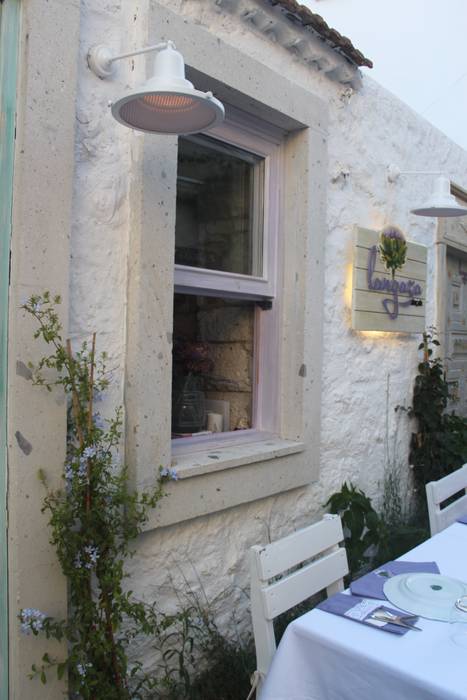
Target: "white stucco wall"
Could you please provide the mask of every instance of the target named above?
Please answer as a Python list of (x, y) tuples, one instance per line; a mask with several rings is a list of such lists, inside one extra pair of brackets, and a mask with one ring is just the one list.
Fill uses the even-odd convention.
[[(199, 23), (213, 34), (323, 99), (329, 106), (330, 119), (328, 136), (329, 172), (325, 281), (321, 459), (319, 480), (303, 488), (172, 526), (147, 532), (140, 539), (137, 556), (131, 561), (132, 588), (150, 601), (162, 588), (171, 596), (170, 576), (178, 577), (176, 564), (182, 566), (190, 579), (195, 569), (209, 598), (234, 585), (236, 598), (247, 604), (242, 590), (248, 589), (247, 551), (250, 545), (280, 536), (318, 519), (328, 496), (346, 480), (353, 481), (378, 502), (386, 457), (386, 394), (389, 375), (389, 436), (392, 445), (398, 420), (397, 460), (406, 465), (409, 429), (406, 416), (396, 417), (394, 406), (409, 403), (417, 361), (418, 337), (407, 334), (367, 334), (351, 331), (349, 273), (352, 264), (353, 224), (376, 229), (389, 222), (399, 225), (411, 240), (431, 247), (436, 231), (436, 220), (413, 217), (408, 210), (426, 197), (432, 184), (428, 177), (406, 177), (393, 184), (387, 182), (386, 166), (394, 162), (403, 170), (439, 170), (449, 173), (454, 181), (465, 186), (467, 154), (367, 76), (358, 93), (320, 74), (315, 68), (302, 64), (284, 49), (212, 2), (161, 0), (160, 4), (182, 13), (188, 22)], [(98, 81), (88, 70), (84, 57), (90, 45), (103, 42), (123, 50), (160, 39), (156, 36), (147, 37), (147, 5), (143, 3), (135, 10), (103, 0), (81, 3), (81, 57), (77, 111), (71, 274), (71, 331), (76, 339), (97, 330), (99, 347), (109, 352), (114, 370), (112, 389), (102, 406), (105, 411), (123, 402), (126, 338), (127, 259), (132, 240), (130, 187), (143, 142), (142, 136), (121, 128), (110, 116), (106, 102), (123, 89), (131, 72), (144, 75), (144, 61), (122, 61), (115, 81)], [(427, 326), (433, 318), (433, 250), (429, 247)], [(312, 327), (306, 327), (305, 365), (309, 360), (316, 339)], [(307, 298), (308, 309), (315, 302)], [(305, 377), (305, 393), (310, 390)]]

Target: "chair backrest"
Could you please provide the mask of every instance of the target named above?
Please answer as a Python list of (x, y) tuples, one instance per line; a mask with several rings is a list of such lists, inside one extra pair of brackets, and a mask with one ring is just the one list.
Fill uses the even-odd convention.
[[(265, 546), (255, 546), (250, 549), (251, 581), (251, 608), (257, 660), (257, 674), (261, 682), (268, 670), (276, 649), (273, 620), (277, 616), (318, 592), (326, 588), (327, 596), (344, 589), (343, 578), (348, 572), (347, 558), (345, 549), (338, 546), (344, 538), (340, 516), (327, 514), (321, 521), (270, 544)], [(289, 571), (295, 567), (304, 563), (302, 567)]]
[[(467, 496), (466, 492), (467, 484), (467, 463), (464, 466), (443, 478), (426, 484), (426, 491), (431, 534), (434, 535), (447, 527), (457, 520), (461, 515), (467, 514)], [(443, 508), (440, 507), (441, 503), (460, 491), (465, 493), (452, 503)]]

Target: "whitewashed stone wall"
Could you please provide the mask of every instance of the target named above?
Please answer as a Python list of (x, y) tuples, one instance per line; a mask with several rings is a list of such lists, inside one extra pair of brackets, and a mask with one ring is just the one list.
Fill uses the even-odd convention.
[[(401, 226), (410, 239), (431, 247), (436, 232), (436, 220), (413, 217), (408, 209), (424, 199), (432, 186), (429, 178), (406, 177), (393, 184), (387, 182), (386, 166), (393, 162), (403, 170), (443, 170), (465, 187), (467, 154), (366, 75), (358, 92), (330, 80), (312, 67), (303, 65), (285, 50), (209, 0), (161, 0), (160, 4), (184, 15), (187, 21), (199, 23), (212, 33), (327, 101), (330, 113), (329, 135), (328, 232), (326, 246), (321, 461), (319, 480), (308, 487), (143, 535), (131, 565), (133, 589), (150, 601), (162, 591), (174, 602), (172, 578), (180, 580), (180, 567), (197, 588), (198, 576), (209, 598), (232, 586), (241, 608), (247, 601), (244, 591), (248, 589), (247, 549), (253, 544), (276, 538), (320, 518), (326, 498), (346, 480), (353, 481), (378, 503), (388, 447), (398, 463), (406, 466), (409, 429), (407, 417), (393, 412), (396, 405), (409, 403), (417, 361), (417, 337), (405, 334), (363, 334), (350, 330), (350, 272), (352, 260), (353, 224), (376, 229), (390, 222)], [(105, 411), (122, 402), (125, 355), (127, 256), (131, 243), (129, 190), (133, 163), (141, 147), (142, 137), (120, 128), (110, 115), (106, 102), (125, 86), (126, 71), (144, 72), (143, 61), (128, 61), (119, 67), (119, 80), (97, 82), (86, 67), (85, 55), (89, 45), (104, 42), (122, 50), (159, 40), (146, 34), (148, 4), (90, 0), (82, 3), (82, 50), (76, 130), (76, 162), (72, 248), (71, 315), (73, 336), (79, 338), (97, 329), (99, 348), (109, 351), (114, 372), (113, 387), (103, 406)], [(433, 319), (434, 261), (433, 248), (429, 248), (427, 323)], [(307, 355), (316, 341), (312, 327), (307, 328)]]

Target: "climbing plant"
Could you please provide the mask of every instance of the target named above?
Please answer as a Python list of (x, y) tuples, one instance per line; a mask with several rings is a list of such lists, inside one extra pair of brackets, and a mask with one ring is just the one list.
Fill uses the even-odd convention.
[(409, 459), (414, 468), (414, 474), (418, 485), (422, 487), (431, 480), (436, 480), (459, 467), (467, 461), (467, 422), (465, 418), (446, 411), (450, 396), (443, 363), (440, 357), (436, 356), (434, 351), (440, 344), (436, 338), (434, 329), (429, 329), (424, 334), (418, 349), (422, 351), (422, 359), (418, 366), (418, 373), (415, 379), (412, 405), (408, 410), (409, 415), (416, 419), (416, 432), (412, 433)]
[(68, 580), (69, 610), (68, 619), (56, 619), (35, 608), (22, 609), (19, 614), (22, 632), (66, 641), (66, 656), (60, 660), (45, 654), (40, 663), (33, 665), (31, 675), (46, 683), (50, 669), (55, 668), (60, 679), (67, 672), (71, 696), (85, 700), (137, 700), (148, 696), (160, 682), (144, 672), (141, 661), (128, 661), (128, 646), (137, 635), (159, 635), (160, 624), (154, 608), (136, 600), (131, 591), (124, 590), (125, 562), (132, 553), (131, 543), (141, 531), (150, 510), (155, 507), (163, 495), (164, 481), (178, 478), (175, 470), (159, 469), (153, 490), (139, 493), (129, 488), (127, 467), (120, 465), (118, 453), (122, 427), (122, 413), (119, 407), (112, 419), (103, 420), (95, 406), (109, 382), (106, 353), (96, 355), (96, 335), (74, 352), (71, 343), (62, 339), (62, 328), (56, 308), (61, 299), (46, 292), (41, 295), (32, 295), (21, 307), (36, 320), (38, 326), (33, 337), (42, 339), (51, 351), (34, 366), (30, 364), (34, 384), (51, 391), (54, 386), (64, 391), (69, 400), (67, 454), (63, 470), (63, 486), (55, 491), (48, 486), (46, 472), (40, 471), (40, 479), (46, 490), (42, 511), (48, 513), (52, 544), (56, 550), (62, 571)]

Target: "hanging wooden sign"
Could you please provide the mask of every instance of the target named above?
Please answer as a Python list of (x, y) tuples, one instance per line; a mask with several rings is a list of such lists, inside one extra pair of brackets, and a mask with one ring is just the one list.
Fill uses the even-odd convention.
[(425, 331), (426, 273), (427, 249), (424, 245), (407, 242), (401, 231), (395, 227), (385, 227), (383, 233), (367, 229), (356, 227), (354, 255), (352, 309), (352, 327), (357, 330), (364, 330), (418, 333)]

